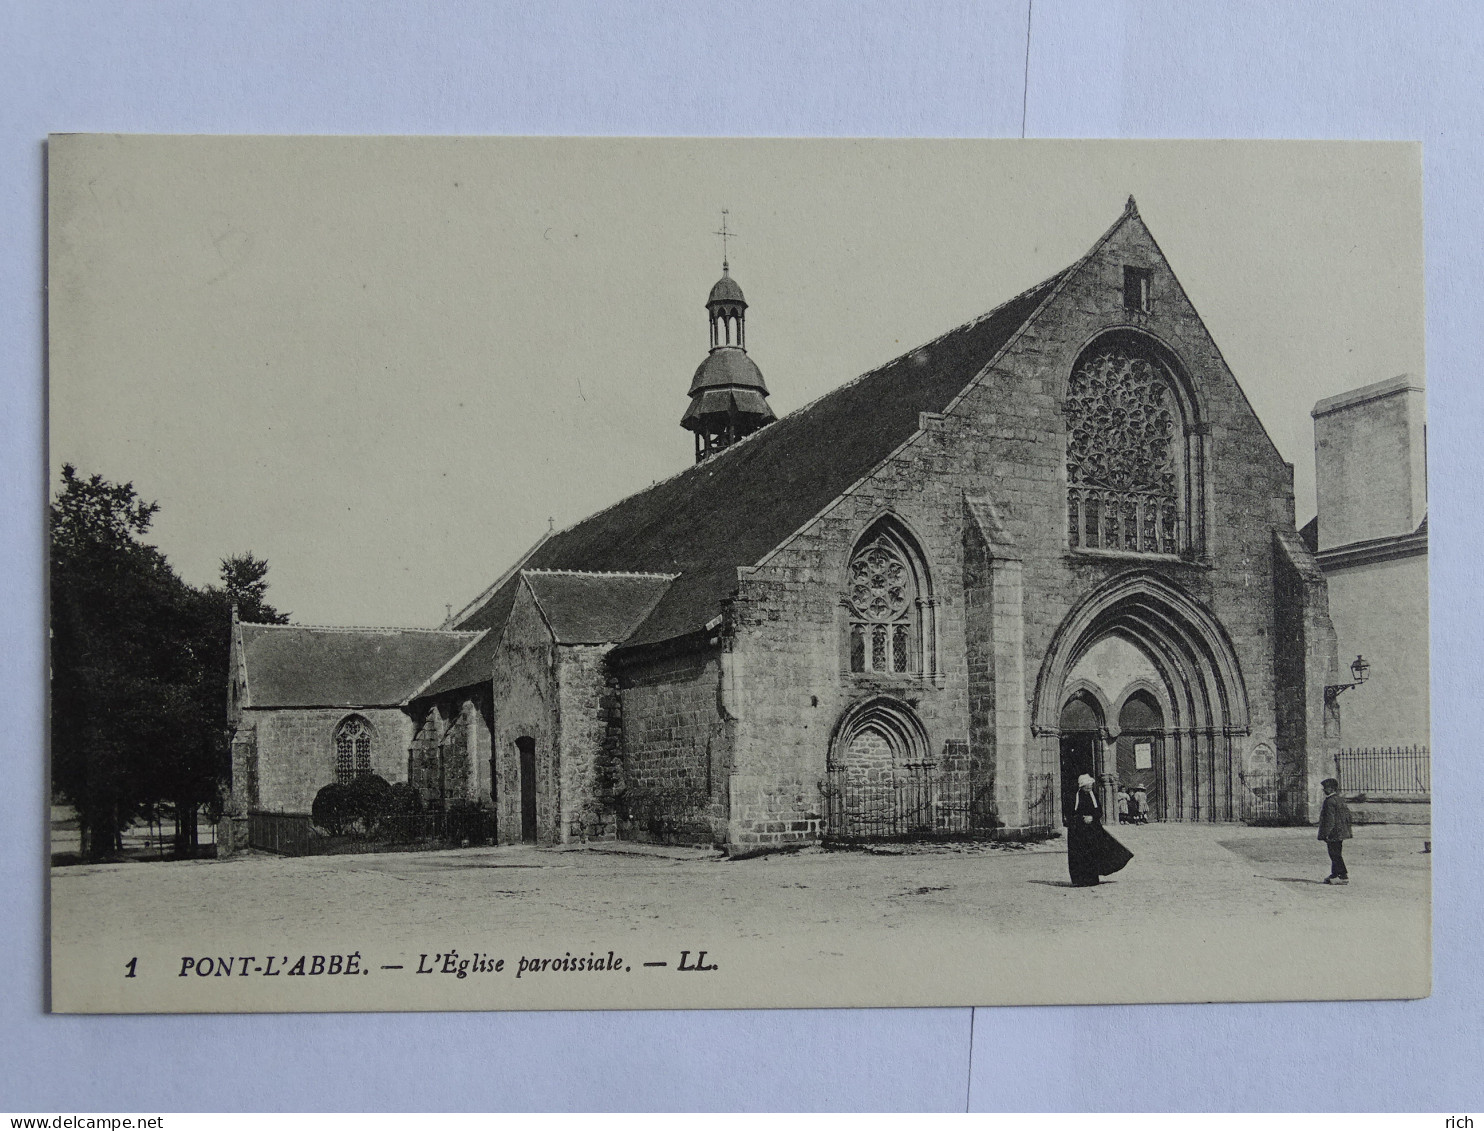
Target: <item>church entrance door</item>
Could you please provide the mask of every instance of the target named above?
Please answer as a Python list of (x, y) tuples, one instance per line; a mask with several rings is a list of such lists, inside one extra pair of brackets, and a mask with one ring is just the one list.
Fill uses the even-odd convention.
[(1164, 820), (1167, 816), (1165, 771), (1164, 766), (1163, 713), (1157, 701), (1147, 691), (1138, 691), (1129, 697), (1119, 713), (1119, 735), (1116, 746), (1116, 771), (1119, 785), (1132, 795), (1141, 787), (1145, 792), (1145, 819)]
[[(1063, 708), (1060, 720), (1060, 768), (1062, 815), (1069, 815), (1075, 806), (1079, 776), (1086, 774), (1098, 779), (1101, 759), (1099, 755), (1103, 740), (1104, 722), (1099, 706), (1083, 692), (1071, 697)], [(1103, 800), (1099, 792), (1099, 804)]]
[(516, 739), (519, 752), (519, 768), (521, 811), (522, 843), (535, 843), (537, 839), (535, 740), (527, 736)]
[(1096, 777), (1096, 746), (1100, 739), (1098, 732), (1062, 733), (1060, 743), (1062, 815), (1070, 814), (1075, 803), (1078, 777), (1084, 774)]

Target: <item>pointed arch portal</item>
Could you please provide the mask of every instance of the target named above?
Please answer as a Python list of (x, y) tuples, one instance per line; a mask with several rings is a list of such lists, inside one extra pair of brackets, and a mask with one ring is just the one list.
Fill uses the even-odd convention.
[(1249, 732), (1248, 700), (1241, 669), (1229, 636), (1212, 612), (1178, 586), (1151, 572), (1141, 571), (1118, 576), (1085, 597), (1067, 616), (1053, 638), (1037, 678), (1034, 705), (1035, 732), (1042, 738), (1045, 766), (1063, 776), (1064, 714), (1072, 700), (1087, 698), (1087, 689), (1068, 682), (1072, 670), (1094, 645), (1110, 636), (1122, 637), (1146, 657), (1159, 679), (1136, 700), (1154, 709), (1106, 713), (1092, 752), (1103, 795), (1110, 803), (1119, 778), (1117, 749), (1124, 714), (1150, 742), (1149, 767), (1140, 769), (1159, 804), (1154, 815), (1169, 820), (1235, 820), (1241, 814), (1236, 738)]
[(852, 840), (930, 835), (939, 830), (939, 775), (931, 758), (928, 733), (911, 705), (890, 696), (874, 696), (847, 709), (836, 724), (829, 749), (827, 796), (827, 835), (833, 839)]

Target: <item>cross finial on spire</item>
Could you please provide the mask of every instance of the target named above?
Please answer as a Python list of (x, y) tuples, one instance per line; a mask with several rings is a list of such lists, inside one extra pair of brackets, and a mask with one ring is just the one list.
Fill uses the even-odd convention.
[(729, 230), (727, 224), (729, 211), (723, 208), (721, 228), (713, 233), (721, 237), (723, 245), (723, 273), (729, 272), (729, 266), (727, 250), (727, 241), (729, 237), (734, 237), (736, 233)]

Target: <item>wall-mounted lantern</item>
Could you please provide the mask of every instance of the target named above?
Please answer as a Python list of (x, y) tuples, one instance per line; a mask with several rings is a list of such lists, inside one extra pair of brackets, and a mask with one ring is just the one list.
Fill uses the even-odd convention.
[(1352, 677), (1352, 682), (1346, 684), (1330, 685), (1325, 686), (1325, 697), (1326, 703), (1332, 703), (1336, 701), (1339, 695), (1345, 691), (1363, 684), (1368, 678), (1370, 666), (1361, 655), (1357, 655), (1354, 661), (1348, 666)]

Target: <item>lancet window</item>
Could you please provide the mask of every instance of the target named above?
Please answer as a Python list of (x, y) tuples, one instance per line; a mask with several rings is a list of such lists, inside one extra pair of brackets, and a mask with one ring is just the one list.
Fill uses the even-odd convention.
[(1067, 535), (1072, 548), (1154, 554), (1177, 554), (1199, 549), (1199, 523), (1193, 529), (1189, 512), (1198, 508), (1201, 459), (1198, 436), (1188, 426), (1173, 374), (1164, 362), (1132, 343), (1115, 340), (1096, 345), (1083, 354), (1071, 375), (1066, 402), (1067, 431)]
[(365, 720), (353, 715), (341, 723), (335, 732), (336, 766), (336, 777), (339, 782), (345, 783), (372, 773), (371, 756), (371, 727)]
[(849, 563), (845, 602), (849, 625), (849, 667), (852, 672), (894, 675), (917, 675), (931, 672), (931, 633), (932, 603), (925, 570), (910, 541), (892, 527), (876, 527), (858, 545)]

